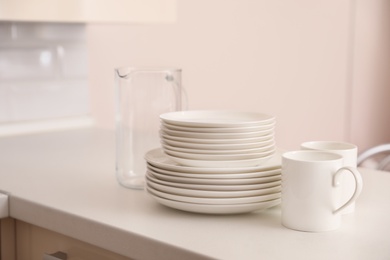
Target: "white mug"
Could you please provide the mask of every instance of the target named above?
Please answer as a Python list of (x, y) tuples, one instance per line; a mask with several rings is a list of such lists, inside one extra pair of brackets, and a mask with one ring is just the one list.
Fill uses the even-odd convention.
[[(302, 150), (287, 152), (282, 155), (282, 225), (288, 228), (296, 230), (312, 232), (318, 232), (334, 230), (340, 227), (341, 223), (341, 212), (353, 202), (357, 199), (362, 189), (362, 179), (360, 174), (355, 168), (342, 166), (343, 162), (342, 156), (332, 153), (320, 151), (313, 151)], [(341, 190), (340, 179), (344, 171), (350, 172), (353, 176), (355, 181), (356, 187), (352, 196), (346, 201), (341, 200)]]
[[(357, 167), (357, 161), (358, 149), (356, 145), (350, 143), (333, 141), (311, 141), (300, 144), (302, 149), (317, 150), (330, 152), (338, 154), (343, 157), (343, 166), (347, 166), (355, 168)], [(345, 201), (352, 196), (355, 188), (355, 182), (353, 176), (349, 174), (344, 174), (342, 181), (342, 197), (343, 201)], [(355, 212), (355, 203), (350, 204), (343, 212), (343, 214), (347, 214)]]

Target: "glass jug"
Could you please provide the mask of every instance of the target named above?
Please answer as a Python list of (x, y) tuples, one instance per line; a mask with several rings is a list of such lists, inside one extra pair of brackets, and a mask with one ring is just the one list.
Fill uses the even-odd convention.
[(163, 113), (174, 111), (178, 111), (182, 109), (181, 69), (149, 68), (139, 68), (123, 67), (115, 69), (116, 97), (116, 104), (117, 108), (116, 115), (116, 174), (118, 182), (125, 187), (135, 189), (143, 189), (145, 180), (146, 164), (144, 157), (147, 151), (161, 146), (159, 134), (160, 124), (160, 120), (159, 116)]

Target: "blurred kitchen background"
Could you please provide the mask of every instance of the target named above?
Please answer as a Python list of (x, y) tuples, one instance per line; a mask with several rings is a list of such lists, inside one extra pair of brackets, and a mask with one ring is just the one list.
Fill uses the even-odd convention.
[[(35, 10), (39, 1), (51, 5), (53, 1), (41, 0), (0, 0), (0, 136), (52, 129), (81, 127), (94, 124), (107, 128), (114, 128), (114, 68), (121, 66), (154, 66), (183, 68), (182, 82), (188, 93), (190, 109), (234, 109), (274, 114), (277, 118), (276, 139), (279, 148), (296, 149), (302, 141), (318, 140), (343, 140), (357, 144), (361, 151), (378, 144), (390, 142), (390, 1), (384, 0), (201, 0), (149, 0), (145, 1), (129, 0), (99, 1), (79, 1), (81, 13), (89, 13), (80, 19), (67, 8)], [(77, 2), (64, 0), (68, 6)]]

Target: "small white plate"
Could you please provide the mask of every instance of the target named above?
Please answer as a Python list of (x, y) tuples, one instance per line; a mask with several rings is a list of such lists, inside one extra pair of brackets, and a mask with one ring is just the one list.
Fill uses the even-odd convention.
[(243, 173), (256, 172), (281, 168), (281, 156), (284, 151), (285, 150), (277, 149), (275, 154), (266, 162), (264, 164), (253, 167), (243, 167), (231, 168), (227, 167), (215, 168), (203, 168), (183, 166), (172, 160), (163, 152), (162, 148), (158, 148), (148, 151), (145, 155), (145, 160), (150, 164), (158, 168), (173, 171), (180, 173), (192, 173), (199, 174), (204, 173), (215, 174), (224, 173), (222, 174), (239, 173)]
[(226, 167), (253, 167), (261, 164), (264, 163), (272, 157), (274, 153), (270, 153), (270, 154), (261, 158), (248, 159), (230, 160), (197, 160), (178, 157), (167, 154), (168, 157), (182, 165), (194, 167), (220, 168), (221, 167), (225, 168)]
[(217, 191), (241, 191), (254, 190), (268, 188), (278, 186), (282, 185), (280, 180), (271, 182), (257, 184), (229, 185), (219, 185), (197, 184), (192, 184), (172, 182), (160, 180), (154, 177), (150, 174), (146, 174), (149, 180), (162, 185), (174, 187), (188, 189), (204, 190)]
[(171, 124), (161, 121), (162, 126), (168, 129), (173, 130), (182, 131), (203, 133), (238, 133), (253, 132), (271, 129), (275, 126), (275, 122), (271, 122), (271, 123), (258, 126), (236, 127), (192, 127), (180, 126)]
[(182, 142), (188, 143), (203, 144), (232, 144), (253, 143), (257, 143), (262, 144), (262, 142), (268, 142), (272, 140), (274, 140), (274, 135), (267, 135), (259, 137), (243, 138), (233, 139), (235, 138), (227, 139), (214, 139), (194, 138), (182, 137), (165, 134), (160, 130), (159, 132), (160, 134), (160, 138), (164, 140), (168, 140)]
[(165, 144), (161, 144), (163, 149), (168, 149), (174, 151), (188, 153), (209, 154), (245, 154), (260, 153), (268, 151), (275, 149), (275, 144), (273, 143), (270, 145), (259, 148), (242, 149), (230, 150), (210, 150), (200, 149), (182, 148), (169, 145)]
[(157, 196), (168, 199), (178, 201), (189, 203), (207, 204), (216, 205), (229, 205), (234, 204), (255, 203), (277, 199), (281, 198), (281, 193), (279, 192), (271, 194), (247, 197), (231, 198), (204, 198), (187, 196), (177, 195), (172, 194), (159, 191), (153, 188), (146, 184), (146, 189), (151, 193)]
[(147, 178), (147, 184), (151, 187), (157, 190), (175, 195), (179, 195), (195, 197), (204, 198), (231, 198), (246, 197), (257, 196), (261, 195), (272, 194), (281, 192), (281, 185), (278, 186), (267, 188), (255, 190), (233, 191), (217, 191), (201, 190), (181, 188), (174, 187), (162, 185), (154, 182)]
[(272, 137), (271, 139), (262, 142), (244, 143), (238, 143), (228, 144), (224, 143), (220, 144), (214, 144), (194, 143), (184, 142), (168, 140), (169, 139), (162, 139), (160, 143), (165, 144), (182, 148), (199, 149), (208, 150), (206, 149), (213, 150), (226, 150), (243, 149), (260, 148), (271, 145), (275, 143)]
[(208, 179), (206, 178), (217, 179), (230, 179), (255, 178), (273, 176), (282, 174), (281, 173), (281, 168), (276, 169), (252, 172), (229, 173), (224, 173), (220, 172), (216, 173), (205, 172), (199, 173), (193, 173), (179, 172), (162, 169), (154, 166), (148, 163), (147, 168), (153, 172), (159, 173), (161, 174), (175, 176), (179, 177), (194, 178), (203, 178)]
[(158, 179), (170, 182), (183, 183), (192, 184), (196, 184), (219, 185), (237, 185), (258, 184), (272, 182), (281, 180), (281, 175), (276, 175), (256, 178), (252, 178), (230, 179), (222, 179), (200, 178), (196, 178), (180, 177), (162, 174), (149, 170), (146, 173)]
[(231, 161), (242, 160), (259, 159), (263, 158), (268, 157), (274, 154), (275, 150), (275, 148), (270, 148), (270, 150), (259, 153), (236, 154), (208, 154), (190, 153), (180, 152), (171, 150), (163, 147), (164, 152), (169, 156), (171, 156), (186, 159), (194, 160), (217, 161)]
[(161, 129), (162, 134), (178, 137), (194, 138), (203, 139), (237, 139), (243, 138), (244, 139), (248, 138), (261, 137), (273, 135), (274, 131), (274, 128), (272, 128), (265, 130), (253, 132), (235, 133), (201, 133), (184, 131), (172, 130), (168, 129), (163, 126), (159, 129)]
[(249, 112), (208, 110), (199, 110), (197, 111), (183, 111), (173, 112), (167, 113), (160, 115), (161, 120), (167, 123), (180, 126), (199, 127), (244, 127), (260, 125), (266, 125), (271, 123), (275, 121), (275, 117), (270, 115), (259, 113)]
[(201, 204), (181, 202), (162, 198), (149, 192), (150, 195), (159, 203), (163, 205), (171, 208), (188, 212), (206, 214), (217, 214), (221, 215), (230, 214), (239, 214), (253, 212), (259, 210), (264, 210), (278, 205), (281, 203), (281, 199), (277, 199), (263, 202), (255, 203), (242, 204), (224, 205), (217, 205)]

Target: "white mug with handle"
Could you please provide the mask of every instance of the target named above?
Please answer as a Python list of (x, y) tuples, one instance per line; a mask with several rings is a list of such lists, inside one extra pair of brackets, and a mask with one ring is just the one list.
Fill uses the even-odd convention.
[[(301, 150), (297, 151), (286, 152), (282, 156), (282, 225), (288, 228), (301, 231), (314, 232), (318, 232), (334, 230), (339, 228), (341, 224), (341, 213), (359, 197), (363, 185), (361, 175), (354, 167), (343, 167), (343, 160), (342, 156), (332, 153), (320, 151), (311, 151)], [(344, 172), (349, 172), (353, 177), (355, 181), (355, 189), (353, 195), (346, 201), (342, 201), (341, 190), (341, 177)]]
[[(301, 144), (301, 149), (308, 150), (317, 150), (330, 152), (338, 154), (343, 157), (343, 166), (347, 166), (355, 168), (357, 167), (357, 161), (358, 149), (356, 145), (349, 143), (345, 142), (331, 141), (309, 141)], [(342, 178), (342, 197), (344, 201), (351, 197), (355, 189), (355, 182), (353, 176), (349, 174), (345, 174)], [(351, 203), (344, 211), (343, 209), (343, 214), (349, 214), (355, 212), (355, 203)]]

